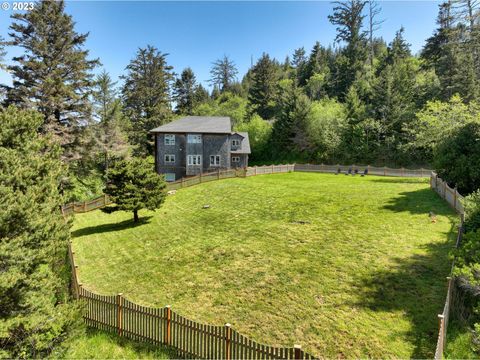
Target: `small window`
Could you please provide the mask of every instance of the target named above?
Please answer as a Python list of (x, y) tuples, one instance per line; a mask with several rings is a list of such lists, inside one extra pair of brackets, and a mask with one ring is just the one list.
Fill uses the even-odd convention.
[(190, 165), (201, 165), (201, 155), (188, 155), (187, 160), (187, 164)]
[(231, 145), (233, 146), (231, 147), (239, 147), (240, 145), (240, 140), (236, 139), (232, 139)]
[(240, 157), (238, 156), (233, 156), (232, 159), (232, 163), (239, 163), (240, 161)]
[(164, 144), (167, 145), (175, 145), (175, 135), (171, 134), (166, 134), (164, 137)]
[(164, 156), (164, 160), (165, 164), (174, 164), (175, 162), (175, 155), (167, 154)]
[(164, 174), (165, 176), (165, 181), (170, 182), (176, 181), (175, 180), (175, 173), (166, 173)]
[(202, 136), (200, 135), (193, 135), (191, 134), (187, 136), (187, 142), (190, 143), (202, 143)]
[(210, 166), (220, 166), (220, 155), (211, 155), (210, 158)]

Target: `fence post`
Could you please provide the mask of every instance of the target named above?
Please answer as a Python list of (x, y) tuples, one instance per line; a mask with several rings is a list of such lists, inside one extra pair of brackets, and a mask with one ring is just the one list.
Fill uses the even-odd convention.
[(184, 186), (184, 177), (182, 177), (181, 180), (181, 188), (185, 187)]
[(108, 205), (107, 204), (107, 196), (108, 195), (104, 194), (104, 206)]
[(122, 328), (123, 306), (123, 302), (122, 293), (119, 293), (117, 296), (117, 325), (118, 335), (121, 336), (122, 336)]
[(225, 358), (226, 360), (230, 360), (231, 358), (231, 324), (227, 323), (225, 325), (226, 336), (225, 339)]
[(202, 183), (202, 172), (200, 172), (199, 177), (199, 182)]
[(86, 212), (87, 211), (87, 207), (86, 203), (87, 205), (86, 201), (84, 201), (83, 208), (83, 212)]
[(254, 169), (255, 169), (255, 173), (254, 173), (256, 177), (257, 173), (257, 166), (255, 166)]
[(274, 166), (272, 163), (272, 167), (271, 172), (273, 175), (274, 171)]
[(294, 359), (297, 360), (301, 360), (302, 358), (302, 354), (301, 345), (294, 345)]
[(217, 169), (217, 180), (219, 180), (220, 176), (220, 169)]
[(443, 182), (444, 186), (443, 193), (443, 198), (446, 199), (446, 193), (447, 185), (446, 181)]
[(458, 193), (456, 185), (454, 188), (454, 202), (453, 200), (454, 209), (457, 210), (457, 195)]
[(166, 307), (166, 331), (164, 337), (164, 343), (168, 345), (172, 344), (171, 343), (171, 307), (172, 306), (168, 305)]
[(386, 166), (384, 166), (384, 176), (386, 176)]
[(444, 344), (444, 315), (442, 314), (438, 314), (439, 322), (439, 332), (440, 344), (441, 352), (439, 353), (443, 354)]
[(403, 178), (404, 176), (404, 171), (405, 173), (404, 169), (405, 170), (402, 166), (401, 170), (401, 174)]

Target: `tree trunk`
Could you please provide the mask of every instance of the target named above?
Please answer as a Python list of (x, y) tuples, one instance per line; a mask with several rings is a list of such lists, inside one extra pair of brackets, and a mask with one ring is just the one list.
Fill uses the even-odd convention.
[(137, 223), (139, 221), (138, 210), (133, 210), (134, 218), (134, 223)]

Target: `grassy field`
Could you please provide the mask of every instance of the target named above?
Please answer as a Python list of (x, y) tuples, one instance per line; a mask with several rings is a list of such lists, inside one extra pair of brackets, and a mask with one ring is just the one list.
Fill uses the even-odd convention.
[[(448, 254), (454, 243), (456, 215), (429, 187), (427, 180), (300, 173), (289, 173), (216, 181), (181, 190), (168, 197), (163, 207), (155, 212), (141, 212), (142, 223), (134, 227), (131, 213), (107, 214), (97, 211), (76, 216), (73, 231), (74, 245), (80, 278), (86, 288), (102, 294), (124, 293), (129, 299), (144, 305), (157, 306), (172, 305), (174, 310), (195, 320), (212, 324), (231, 323), (237, 330), (265, 344), (291, 346), (296, 343), (317, 356), (334, 357), (406, 357), (425, 358), (433, 356), (438, 328), (437, 313), (441, 312), (446, 293), (446, 279), (450, 264)], [(438, 216), (434, 224), (428, 215), (431, 210)]]
[(147, 344), (135, 342), (114, 335), (92, 330), (85, 333), (77, 337), (72, 341), (64, 345), (67, 350), (57, 353), (52, 354), (52, 358), (71, 359), (171, 359), (176, 357), (169, 349), (154, 347)]

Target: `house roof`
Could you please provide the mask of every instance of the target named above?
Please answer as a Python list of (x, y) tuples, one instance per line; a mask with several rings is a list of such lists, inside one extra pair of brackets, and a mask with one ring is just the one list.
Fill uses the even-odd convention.
[(235, 132), (231, 134), (237, 134), (243, 137), (243, 139), (241, 142), (241, 148), (237, 150), (233, 151), (232, 149), (231, 154), (250, 154), (251, 152), (250, 146), (248, 133), (246, 132)]
[(231, 134), (231, 121), (229, 117), (201, 116), (187, 116), (171, 122), (151, 130), (149, 131), (152, 133), (212, 133)]

